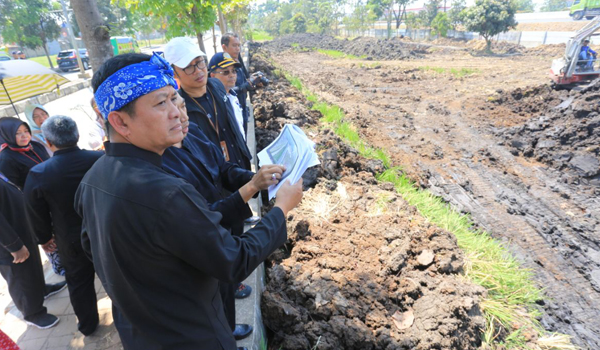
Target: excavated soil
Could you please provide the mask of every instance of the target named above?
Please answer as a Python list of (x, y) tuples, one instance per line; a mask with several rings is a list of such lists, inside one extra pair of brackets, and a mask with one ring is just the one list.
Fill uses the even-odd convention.
[[(584, 349), (600, 350), (600, 202), (598, 198), (598, 91), (596, 87), (580, 92), (555, 91), (549, 88), (548, 72), (551, 62), (549, 55), (526, 51), (514, 56), (474, 56), (464, 49), (431, 46), (426, 53), (403, 59), (373, 61), (331, 58), (315, 52), (282, 49), (285, 42), (283, 38), (275, 49), (268, 44), (256, 50), (302, 80), (303, 84), (325, 101), (341, 106), (362, 137), (372, 145), (387, 150), (394, 165), (398, 165), (420, 185), (443, 197), (458, 210), (470, 214), (477, 224), (505, 243), (524, 266), (531, 269), (547, 297), (539, 303), (542, 314), (540, 320), (545, 329), (570, 334), (574, 343)], [(311, 310), (325, 309), (348, 315), (336, 308), (335, 301), (317, 308), (308, 296), (313, 282), (297, 282), (298, 276), (315, 277), (320, 275), (308, 269), (312, 266), (329, 266), (302, 260), (298, 247), (312, 244), (319, 247), (326, 234), (342, 225), (346, 231), (335, 231), (330, 237), (357, 237), (351, 230), (372, 227), (385, 232), (390, 225), (381, 225), (383, 218), (355, 220), (352, 209), (342, 205), (330, 215), (340, 216), (339, 222), (328, 221), (320, 227), (317, 215), (308, 216), (311, 234), (294, 244), (291, 256), (279, 264), (285, 285), (278, 284), (269, 294), (281, 296), (282, 316), (293, 310), (302, 328), (306, 323), (332, 326), (326, 334), (340, 334), (330, 319), (312, 318)], [(348, 194), (357, 193), (354, 183), (365, 191), (377, 192), (362, 174), (340, 180)], [(363, 256), (360, 251), (338, 251), (345, 245), (331, 244), (336, 261), (344, 261), (348, 267)], [(378, 252), (364, 269), (381, 269), (386, 265), (378, 259), (383, 250), (374, 236), (371, 243)], [(286, 337), (320, 333), (305, 330), (288, 334), (271, 324), (282, 343)], [(334, 190), (333, 185), (317, 177), (315, 194)], [(369, 277), (380, 290), (391, 290), (378, 272)], [(387, 212), (385, 219), (403, 223), (407, 212), (399, 209), (399, 217)], [(373, 202), (363, 195), (362, 199), (352, 200), (367, 209)], [(389, 301), (378, 301), (388, 313), (395, 312)], [(375, 344), (381, 344), (382, 339), (374, 332)], [(343, 149), (337, 162), (346, 160)], [(313, 347), (318, 339), (311, 339), (307, 342)], [(404, 304), (397, 304), (400, 311), (405, 312)], [(416, 248), (409, 256), (421, 253)], [(463, 330), (454, 321), (453, 328)], [(345, 341), (346, 335), (335, 338)], [(325, 256), (317, 260), (324, 264)]]
[[(275, 138), (284, 124), (291, 123), (301, 126), (316, 143), (321, 165), (310, 169), (305, 176), (306, 191), (302, 203), (288, 220), (289, 239), (284, 248), (270, 256), (266, 289), (262, 297), (262, 311), (265, 324), (271, 335), (269, 349), (303, 350), (308, 349), (477, 349), (480, 343), (480, 330), (485, 324), (478, 304), (486, 290), (463, 281), (459, 275), (463, 265), (463, 257), (453, 235), (428, 223), (395, 192), (391, 184), (378, 184), (374, 175), (384, 169), (380, 162), (362, 158), (355, 149), (350, 148), (329, 130), (315, 127), (321, 113), (307, 109), (309, 104), (300, 93), (285, 81), (275, 79), (274, 83), (255, 94), (253, 100), (257, 130), (258, 150)], [(264, 69), (265, 64), (254, 56), (254, 65)]]

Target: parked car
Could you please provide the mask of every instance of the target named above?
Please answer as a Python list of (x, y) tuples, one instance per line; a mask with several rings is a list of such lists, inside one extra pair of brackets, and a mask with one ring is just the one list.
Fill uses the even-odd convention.
[[(57, 56), (57, 62), (59, 67), (63, 72), (67, 72), (71, 69), (77, 69), (78, 65), (77, 58), (75, 54), (75, 50), (71, 49), (69, 50), (60, 51)], [(81, 58), (84, 69), (85, 70), (90, 68), (89, 58), (87, 49), (83, 48), (78, 50)]]
[(0, 54), (0, 61), (8, 61), (12, 59), (11, 57), (5, 54)]

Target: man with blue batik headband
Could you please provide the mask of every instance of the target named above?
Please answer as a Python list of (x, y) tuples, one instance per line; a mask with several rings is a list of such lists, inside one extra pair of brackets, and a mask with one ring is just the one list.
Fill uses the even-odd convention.
[(92, 82), (98, 107), (110, 126), (106, 155), (99, 159), (83, 178), (75, 197), (75, 209), (82, 218), (82, 243), (84, 250), (92, 259), (99, 277), (113, 304), (116, 325), (126, 350), (151, 350), (168, 349), (189, 350), (236, 349), (235, 339), (225, 317), (219, 291), (219, 281), (230, 283), (244, 279), (271, 253), (287, 240), (285, 221), (287, 213), (298, 204), (302, 196), (301, 182), (293, 186), (286, 183), (279, 190), (275, 207), (257, 226), (240, 237), (235, 237), (219, 225), (222, 214), (210, 211), (205, 200), (192, 185), (165, 172), (161, 167), (164, 150), (183, 139), (183, 134), (172, 71), (159, 55), (125, 54), (111, 58), (95, 72)]

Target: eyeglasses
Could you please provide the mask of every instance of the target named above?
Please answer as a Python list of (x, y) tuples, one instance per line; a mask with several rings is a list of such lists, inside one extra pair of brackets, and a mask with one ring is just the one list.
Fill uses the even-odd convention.
[(203, 70), (207, 68), (206, 65), (206, 63), (202, 60), (197, 63), (192, 65), (186, 66), (188, 67), (183, 68), (183, 72), (187, 75), (189, 75), (193, 74), (196, 70), (196, 69), (201, 70)]
[(216, 71), (213, 73), (222, 74), (223, 76), (227, 76), (231, 74), (236, 75), (237, 75), (237, 71), (236, 70), (230, 71), (231, 70), (226, 70), (224, 71)]

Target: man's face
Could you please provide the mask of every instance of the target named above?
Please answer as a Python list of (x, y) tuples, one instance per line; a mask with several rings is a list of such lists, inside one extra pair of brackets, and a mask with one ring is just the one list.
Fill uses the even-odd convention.
[(226, 90), (227, 91), (231, 90), (235, 86), (237, 75), (236, 69), (232, 66), (225, 68), (218, 68), (210, 75), (220, 80), (223, 84)]
[(176, 95), (178, 96), (176, 102), (176, 104), (179, 110), (180, 114), (180, 121), (182, 125), (182, 130), (184, 137), (184, 139), (189, 130), (189, 117), (187, 114), (187, 110), (185, 100), (180, 95)]
[(184, 89), (199, 88), (206, 86), (208, 77), (206, 64), (203, 56), (199, 56), (192, 60), (188, 66), (182, 69), (176, 66), (174, 68), (178, 79)]
[(171, 86), (166, 86), (137, 99), (135, 103), (135, 116), (131, 116), (123, 112), (123, 119), (127, 127), (128, 134), (126, 138), (128, 141), (140, 148), (160, 154), (167, 148), (179, 142), (183, 139), (182, 125), (180, 119), (180, 113), (176, 103), (178, 96), (175, 89)]
[(239, 56), (239, 54), (241, 50), (241, 43), (239, 39), (240, 38), (231, 37), (229, 41), (229, 45), (222, 45), (223, 51), (227, 53), (235, 60), (237, 60)]

